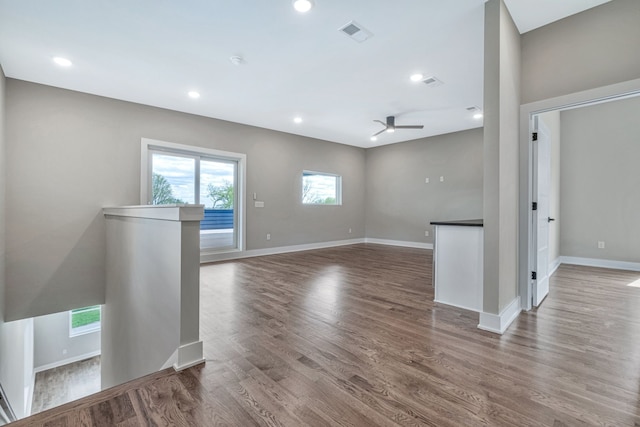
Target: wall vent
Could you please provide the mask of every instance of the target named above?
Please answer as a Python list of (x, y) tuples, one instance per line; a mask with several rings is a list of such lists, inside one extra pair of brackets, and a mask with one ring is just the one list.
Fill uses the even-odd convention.
[(429, 76), (422, 80), (423, 83), (430, 87), (434, 87), (442, 85), (443, 83), (442, 81), (433, 76)]
[(372, 37), (373, 33), (366, 29), (361, 25), (354, 21), (350, 21), (339, 29), (340, 32), (359, 43), (361, 43)]

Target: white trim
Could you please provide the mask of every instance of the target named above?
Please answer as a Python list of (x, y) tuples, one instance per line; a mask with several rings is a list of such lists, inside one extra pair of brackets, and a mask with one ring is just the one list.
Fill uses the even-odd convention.
[(477, 313), (482, 313), (476, 308), (469, 307), (462, 305), (456, 304), (449, 302), (440, 301), (434, 298), (434, 302), (439, 304), (441, 305), (445, 305), (454, 307), (466, 310)]
[(237, 239), (236, 243), (239, 251), (243, 251), (246, 246), (246, 203), (245, 199), (247, 178), (246, 175), (246, 170), (247, 155), (243, 153), (239, 153), (208, 148), (174, 143), (146, 138), (141, 138), (141, 158), (140, 181), (140, 202), (143, 206), (148, 204), (148, 200), (150, 185), (148, 179), (150, 164), (149, 150), (153, 150), (153, 147), (164, 148), (194, 155), (205, 156), (210, 156), (237, 162), (237, 175), (236, 214), (237, 228), (236, 226)]
[(520, 297), (516, 297), (510, 304), (505, 307), (499, 315), (490, 313), (480, 312), (478, 328), (487, 331), (502, 335), (519, 315), (521, 311)]
[(554, 261), (549, 264), (548, 271), (548, 276), (551, 277), (562, 263), (561, 258), (562, 257), (557, 257)]
[(203, 355), (203, 341), (197, 341), (189, 344), (181, 345), (178, 349), (177, 360), (173, 367), (175, 371), (180, 371), (188, 368), (205, 362), (206, 361)]
[(320, 249), (366, 243), (415, 248), (426, 249), (433, 249), (433, 244), (429, 243), (412, 242), (370, 238), (357, 238), (353, 239), (305, 244), (241, 251), (236, 250), (227, 252), (209, 253), (205, 253), (201, 254), (200, 259), (201, 264), (222, 261), (255, 257)]
[(62, 366), (73, 363), (88, 359), (97, 356), (101, 355), (101, 350), (97, 350), (92, 352), (65, 359), (55, 362), (37, 367), (34, 368), (34, 375), (39, 372), (43, 372), (44, 371)]
[(200, 204), (171, 204), (169, 205), (145, 205), (133, 206), (107, 207), (103, 208), (103, 214), (111, 216), (140, 218), (173, 221), (201, 221), (204, 216), (204, 205)]
[(25, 417), (32, 415), (31, 412), (32, 410), (33, 400), (35, 389), (35, 383), (36, 373), (35, 368), (32, 373), (30, 392), (28, 394)]
[(319, 249), (365, 243), (365, 239), (360, 238), (358, 239), (354, 239), (335, 241), (296, 245), (241, 251), (233, 251), (220, 253), (206, 254), (201, 254), (201, 263), (206, 263), (220, 261), (246, 258), (286, 253)]
[(640, 271), (640, 263), (621, 261), (602, 259), (598, 259), (564, 256), (560, 256), (560, 263), (565, 264), (577, 265), (613, 269), (635, 271)]
[(414, 248), (427, 249), (433, 249), (433, 244), (431, 243), (416, 242), (402, 241), (383, 239), (373, 238), (365, 238), (365, 243), (380, 244), (382, 245), (397, 246)]

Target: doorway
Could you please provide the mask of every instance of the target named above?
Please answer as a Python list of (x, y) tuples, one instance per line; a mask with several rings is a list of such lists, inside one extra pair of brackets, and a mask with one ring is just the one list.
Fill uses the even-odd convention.
[[(600, 88), (521, 106), (520, 165), (520, 196), (519, 209), (520, 223), (529, 225), (520, 228), (519, 241), (519, 290), (522, 308), (528, 310), (540, 304), (548, 292), (548, 279), (560, 262), (580, 263), (587, 259), (584, 254), (577, 262), (578, 257), (560, 255), (559, 251), (555, 256), (549, 256), (549, 252), (553, 249), (553, 242), (545, 228), (555, 228), (558, 250), (561, 221), (564, 236), (569, 227), (575, 227), (574, 219), (592, 211), (598, 204), (584, 204), (579, 211), (574, 210), (569, 219), (562, 210), (562, 218), (542, 211), (552, 198), (547, 200), (545, 194), (540, 194), (538, 190), (548, 188), (545, 166), (540, 169), (540, 158), (546, 165), (544, 139), (541, 148), (538, 144), (545, 131), (540, 129), (540, 116), (552, 112), (559, 113), (633, 97), (640, 95), (640, 80)], [(595, 259), (594, 250), (604, 249), (604, 242), (598, 241), (595, 235), (599, 231), (597, 227), (586, 228), (584, 234), (589, 234), (594, 242), (588, 242), (591, 257)], [(578, 146), (574, 151), (565, 153), (564, 148), (562, 156), (574, 157), (582, 152), (582, 147)], [(568, 245), (569, 239), (563, 238), (563, 248)], [(532, 141), (537, 130), (538, 141)], [(608, 141), (604, 139), (599, 143), (605, 146)], [(585, 246), (584, 242), (575, 244)], [(619, 187), (615, 184), (608, 188)], [(563, 172), (563, 190), (565, 179)], [(626, 263), (617, 263), (621, 266)], [(566, 202), (565, 196), (562, 203)]]
[(231, 251), (242, 251), (244, 246), (243, 231), (243, 200), (245, 155), (151, 140), (142, 139), (142, 165), (141, 189), (143, 203), (156, 205), (171, 204), (204, 204), (204, 218), (200, 223), (200, 244), (201, 254), (212, 254)]

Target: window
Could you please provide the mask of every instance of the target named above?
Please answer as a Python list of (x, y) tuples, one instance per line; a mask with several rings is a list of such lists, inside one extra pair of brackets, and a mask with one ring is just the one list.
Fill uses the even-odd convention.
[(76, 309), (70, 311), (70, 337), (76, 336), (93, 332), (99, 331), (101, 327), (101, 306), (99, 305)]
[(214, 253), (226, 251), (241, 250), (243, 246), (242, 231), (243, 200), (242, 196), (245, 155), (146, 139), (142, 139), (142, 155), (141, 196), (143, 203), (156, 205), (167, 204), (205, 204), (205, 215), (200, 224), (200, 246), (203, 253)]
[(341, 205), (341, 176), (332, 174), (309, 171), (303, 171), (302, 178), (302, 204), (325, 205)]

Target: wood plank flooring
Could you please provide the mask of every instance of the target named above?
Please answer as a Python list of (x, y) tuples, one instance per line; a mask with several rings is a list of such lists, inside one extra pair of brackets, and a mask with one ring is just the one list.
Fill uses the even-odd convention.
[(477, 330), (478, 314), (433, 303), (431, 251), (366, 244), (352, 246), (211, 264), (201, 268), (201, 331), (207, 363), (178, 373), (166, 370), (40, 414), (14, 424), (18, 426), (396, 426), (572, 426), (583, 425), (640, 426), (640, 273), (562, 265), (550, 281), (551, 292), (539, 310), (523, 313), (503, 336)]
[(35, 379), (34, 391), (32, 409), (32, 415), (47, 409), (53, 408), (100, 391), (101, 387), (100, 370), (100, 355), (92, 358), (87, 359), (37, 373)]

